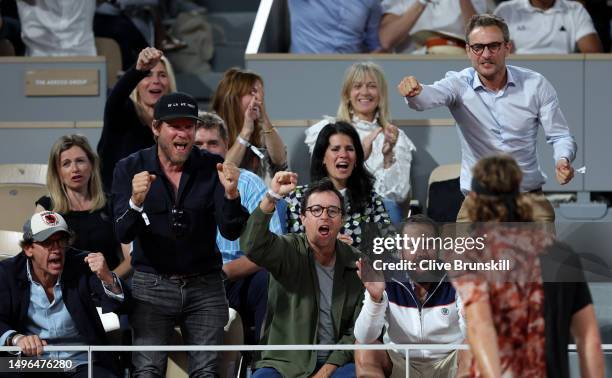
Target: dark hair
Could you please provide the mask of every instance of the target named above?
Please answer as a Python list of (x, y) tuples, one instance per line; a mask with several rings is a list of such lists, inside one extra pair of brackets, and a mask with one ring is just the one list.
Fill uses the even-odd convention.
[(332, 135), (339, 134), (344, 134), (351, 138), (356, 154), (356, 159), (355, 166), (350, 177), (347, 179), (347, 196), (352, 207), (353, 211), (360, 212), (370, 203), (374, 182), (374, 177), (364, 168), (364, 154), (360, 139), (358, 134), (353, 126), (346, 122), (338, 121), (339, 122), (327, 124), (320, 132), (314, 147), (311, 162), (310, 175), (311, 181), (318, 181), (325, 177), (328, 177), (328, 173), (323, 163), (325, 154), (329, 145), (329, 141)]
[[(27, 247), (33, 245), (34, 241), (35, 242), (33, 238), (28, 236), (24, 234), (19, 242), (18, 242), (21, 249), (24, 250), (26, 246)], [(70, 230), (66, 233), (65, 231), (67, 243), (66, 247), (69, 247), (73, 245), (76, 238), (76, 234), (71, 230)], [(52, 236), (51, 234), (49, 237)], [(64, 231), (59, 231), (62, 232)]]
[(329, 178), (326, 177), (318, 181), (311, 183), (305, 191), (301, 201), (300, 207), (300, 211), (301, 215), (305, 215), (306, 209), (308, 202), (309, 198), (312, 194), (331, 191), (337, 196), (340, 202), (341, 213), (344, 215), (345, 213), (345, 207), (343, 197), (341, 193), (335, 188), (333, 184)]
[(222, 118), (213, 112), (205, 112), (201, 111), (198, 115), (202, 122), (198, 122), (196, 126), (196, 132), (202, 128), (207, 130), (211, 130), (216, 129), (220, 137), (224, 142), (228, 142), (228, 135), (225, 123)]
[(476, 14), (471, 17), (466, 26), (465, 31), (465, 37), (466, 43), (470, 44), (469, 39), (470, 34), (476, 27), (488, 27), (493, 26), (498, 27), (502, 32), (505, 43), (510, 41), (510, 35), (508, 26), (502, 18), (491, 14)]
[(438, 225), (434, 220), (427, 216), (423, 214), (415, 214), (405, 219), (404, 223), (401, 225), (400, 229), (402, 233), (408, 225), (416, 224), (420, 224), (425, 225), (432, 227), (435, 235), (439, 237), (439, 229)]

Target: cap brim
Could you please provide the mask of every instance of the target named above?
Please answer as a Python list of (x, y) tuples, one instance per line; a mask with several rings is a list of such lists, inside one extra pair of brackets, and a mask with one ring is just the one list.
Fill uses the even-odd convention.
[(188, 115), (170, 115), (163, 117), (161, 117), (157, 120), (164, 122), (179, 119), (191, 119), (200, 122), (204, 122), (202, 119), (196, 116), (190, 114)]
[(37, 242), (43, 242), (56, 233), (60, 232), (64, 232), (65, 233), (69, 236), (70, 234), (67, 230), (61, 227), (53, 227), (39, 232), (35, 235), (32, 236), (32, 240), (36, 241)]

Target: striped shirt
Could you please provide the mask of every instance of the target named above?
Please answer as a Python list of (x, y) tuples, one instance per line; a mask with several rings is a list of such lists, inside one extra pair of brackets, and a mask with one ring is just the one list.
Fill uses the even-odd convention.
[[(258, 207), (268, 188), (260, 177), (245, 169), (240, 169), (240, 174), (238, 182), (238, 188), (240, 195), (242, 205), (251, 213)], [(240, 248), (240, 238), (232, 241), (225, 238), (217, 231), (216, 241), (218, 248), (221, 253), (224, 264), (239, 258), (244, 255)], [(282, 234), (281, 222), (277, 211), (270, 221), (269, 229), (276, 234)]]

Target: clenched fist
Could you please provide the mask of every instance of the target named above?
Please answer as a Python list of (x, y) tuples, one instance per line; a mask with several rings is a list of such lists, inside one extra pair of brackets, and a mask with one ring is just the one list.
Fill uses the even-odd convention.
[(87, 263), (91, 271), (102, 281), (109, 285), (113, 285), (113, 277), (111, 272), (107, 265), (104, 257), (102, 253), (98, 252), (94, 253), (89, 253), (84, 259), (85, 263)]
[(416, 96), (420, 94), (422, 90), (422, 86), (421, 85), (414, 76), (407, 76), (402, 79), (397, 88), (400, 94), (404, 97), (412, 97)]
[(227, 199), (236, 199), (239, 195), (238, 188), (238, 180), (240, 175), (240, 171), (238, 167), (234, 164), (230, 162), (225, 162), (222, 164), (218, 162), (216, 166), (220, 182), (224, 186)]
[(163, 55), (163, 52), (152, 47), (147, 47), (140, 52), (136, 65), (136, 69), (139, 71), (148, 71), (152, 69), (160, 62)]
[(147, 171), (143, 171), (133, 176), (132, 184), (132, 194), (131, 199), (134, 204), (139, 207), (143, 204), (147, 194), (150, 189), (152, 182), (156, 179), (156, 175), (151, 174)]
[(562, 158), (557, 161), (556, 166), (556, 178), (559, 184), (564, 185), (568, 183), (574, 176), (574, 169), (568, 159)]
[(274, 176), (270, 184), (271, 190), (281, 196), (284, 196), (295, 190), (298, 181), (298, 177), (297, 173), (290, 172), (286, 171), (278, 171)]

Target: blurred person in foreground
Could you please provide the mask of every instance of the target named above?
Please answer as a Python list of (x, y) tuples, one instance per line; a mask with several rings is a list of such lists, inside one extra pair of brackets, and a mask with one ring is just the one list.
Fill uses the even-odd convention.
[[(453, 273), (452, 280), (464, 304), (470, 348), (474, 358), (471, 365), (471, 376), (514, 377), (557, 375), (560, 371), (568, 372), (567, 359), (555, 354), (564, 349), (567, 354), (567, 345), (551, 345), (550, 339), (567, 342), (569, 331), (574, 336), (577, 345), (582, 376), (593, 377), (603, 377), (603, 357), (598, 327), (588, 288), (584, 282), (576, 290), (565, 292), (573, 299), (565, 298), (563, 293), (554, 291), (562, 288), (546, 287), (543, 281), (544, 269), (542, 259), (555, 243), (551, 233), (537, 228), (533, 220), (532, 199), (519, 191), (522, 173), (515, 160), (505, 154), (481, 159), (474, 168), (471, 192), (466, 200), (466, 207), (469, 218), (472, 222), (486, 222), (486, 247), (480, 254), (482, 260), (509, 259), (512, 269), (504, 272), (479, 270)], [(555, 361), (565, 361), (565, 366), (551, 364)], [(510, 222), (533, 222), (521, 226)]]

